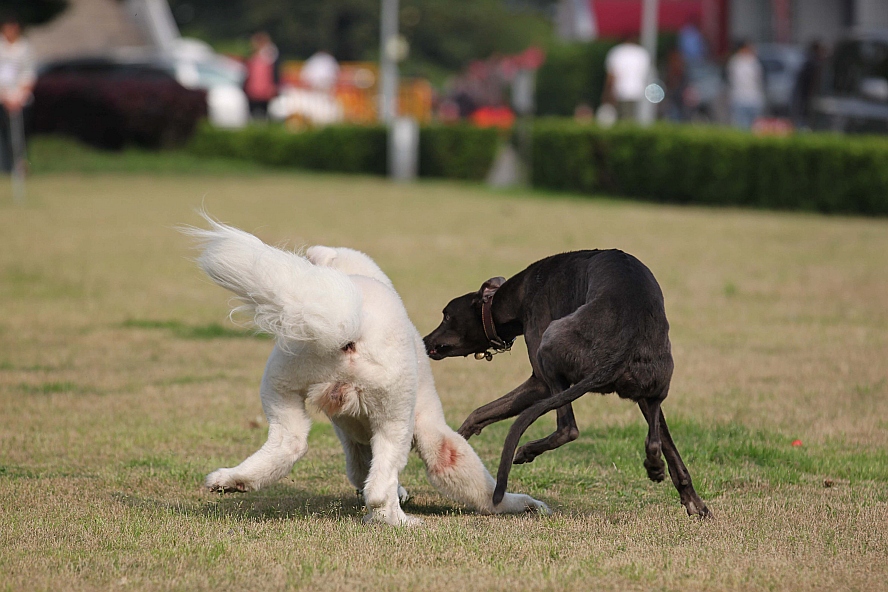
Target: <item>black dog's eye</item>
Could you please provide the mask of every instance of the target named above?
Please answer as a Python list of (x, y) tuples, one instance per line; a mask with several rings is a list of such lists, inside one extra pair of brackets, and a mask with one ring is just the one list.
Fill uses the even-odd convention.
[(449, 314), (448, 313), (444, 313), (444, 322), (449, 322), (451, 318)]

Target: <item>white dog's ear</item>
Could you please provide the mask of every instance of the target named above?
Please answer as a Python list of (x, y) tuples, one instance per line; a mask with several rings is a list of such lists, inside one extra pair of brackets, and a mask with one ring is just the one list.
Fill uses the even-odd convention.
[(481, 302), (488, 302), (499, 288), (506, 281), (504, 277), (498, 276), (485, 281), (479, 290), (478, 295), (480, 298)]
[(307, 259), (312, 263), (319, 266), (332, 266), (332, 262), (337, 258), (337, 249), (321, 245), (317, 245), (308, 248), (305, 254)]

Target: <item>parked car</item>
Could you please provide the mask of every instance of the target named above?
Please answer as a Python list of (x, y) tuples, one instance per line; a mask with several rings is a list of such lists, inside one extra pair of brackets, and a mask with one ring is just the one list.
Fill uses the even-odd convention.
[(121, 49), (113, 54), (113, 58), (123, 63), (138, 64), (149, 64), (169, 72), (179, 83), (188, 88), (204, 90), (207, 94), (208, 116), (210, 123), (218, 127), (239, 128), (248, 124), (250, 117), (248, 100), (243, 90), (243, 85), (246, 75), (246, 68), (241, 62), (216, 53), (209, 45), (202, 41), (188, 38), (182, 38), (175, 41), (169, 50), (162, 53), (135, 48)]
[(837, 43), (824, 75), (822, 92), (813, 102), (813, 129), (855, 133), (888, 133), (888, 31), (868, 32), (859, 31), (849, 34)]
[(58, 133), (73, 136), (89, 144), (111, 149), (119, 149), (128, 144), (158, 147), (182, 144), (192, 134), (198, 122), (207, 116), (207, 99), (205, 91), (185, 88), (167, 71), (153, 64), (125, 63), (109, 58), (86, 58), (45, 64), (39, 69), (34, 91), (34, 101), (31, 119), (33, 130), (38, 133)]
[(798, 75), (804, 64), (806, 57), (804, 49), (798, 46), (789, 44), (765, 43), (756, 45), (756, 51), (763, 68), (764, 76), (764, 87), (769, 114), (773, 116), (788, 116), (792, 105), (793, 95)]
[(41, 65), (40, 72), (45, 73), (66, 71), (70, 74), (76, 72), (100, 78), (103, 72), (110, 76), (119, 77), (125, 73), (129, 78), (138, 77), (158, 78), (164, 74), (186, 88), (204, 91), (207, 105), (207, 117), (211, 124), (219, 127), (238, 128), (247, 125), (250, 118), (248, 101), (242, 87), (246, 74), (245, 66), (238, 61), (216, 53), (204, 42), (192, 39), (178, 39), (170, 50), (163, 53), (142, 48), (121, 48), (110, 54), (92, 57), (82, 57), (56, 61)]

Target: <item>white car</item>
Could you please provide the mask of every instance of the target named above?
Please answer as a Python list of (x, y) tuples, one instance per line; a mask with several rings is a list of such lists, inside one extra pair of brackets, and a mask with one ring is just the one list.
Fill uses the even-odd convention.
[(201, 41), (193, 39), (179, 39), (171, 53), (171, 61), (175, 77), (185, 87), (203, 89), (207, 91), (209, 121), (215, 126), (227, 128), (240, 128), (246, 126), (250, 119), (248, 100), (242, 88), (246, 74), (246, 67), (236, 60), (215, 53), (209, 45)]
[(176, 41), (171, 49), (165, 52), (147, 51), (142, 48), (123, 48), (114, 52), (114, 58), (123, 63), (146, 63), (167, 71), (181, 84), (187, 88), (205, 90), (207, 94), (208, 110), (208, 120), (215, 126), (227, 128), (240, 128), (246, 126), (250, 119), (248, 100), (242, 88), (246, 75), (246, 67), (236, 60), (216, 53), (209, 45), (199, 40), (182, 38)]

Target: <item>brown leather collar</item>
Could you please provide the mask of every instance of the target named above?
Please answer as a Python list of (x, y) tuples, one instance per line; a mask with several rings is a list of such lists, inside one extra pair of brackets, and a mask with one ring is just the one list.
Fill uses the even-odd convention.
[(475, 354), (476, 359), (487, 359), (489, 362), (495, 354), (510, 350), (514, 340), (507, 342), (500, 337), (497, 333), (492, 313), (492, 304), (494, 296), (500, 285), (492, 285), (486, 283), (483, 290), (482, 301), (482, 323), (485, 334), (489, 342), (489, 346), (486, 352)]
[(504, 349), (506, 344), (497, 334), (492, 315), (492, 302), (496, 289), (492, 289), (482, 300), (482, 322), (484, 331), (487, 338), (491, 345), (496, 349)]

